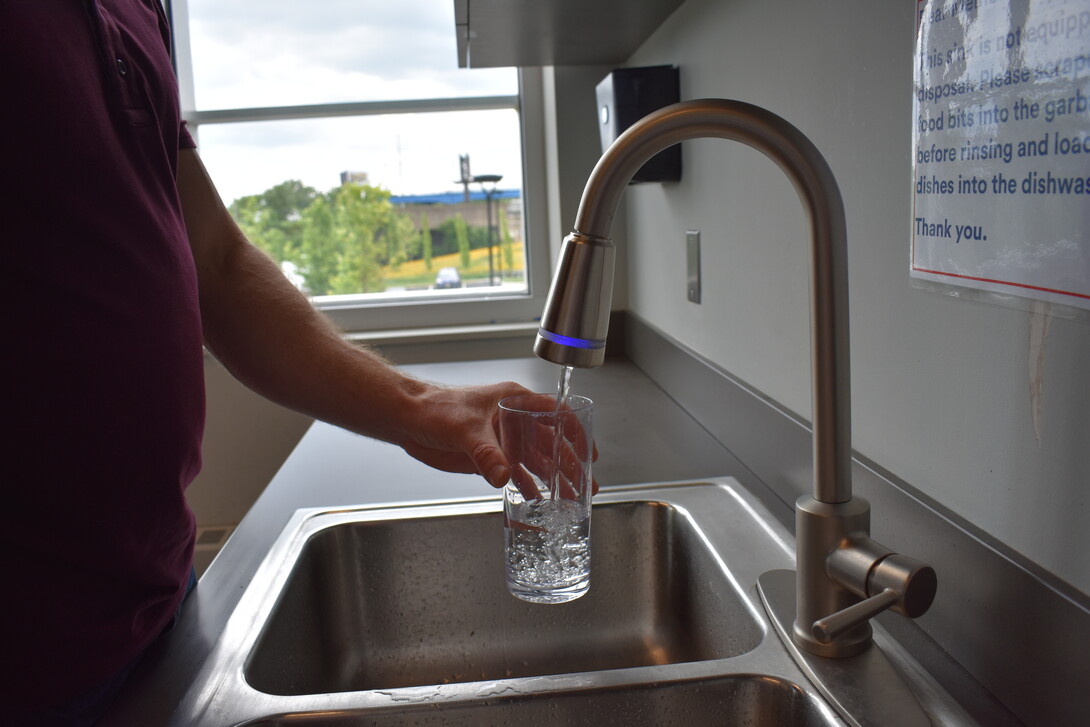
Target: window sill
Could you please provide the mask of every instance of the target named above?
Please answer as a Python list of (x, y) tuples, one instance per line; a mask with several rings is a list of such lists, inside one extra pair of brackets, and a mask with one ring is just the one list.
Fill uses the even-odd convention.
[[(353, 343), (371, 346), (397, 365), (528, 357), (532, 356), (533, 340), (538, 328), (538, 322), (528, 322), (385, 330), (345, 334), (345, 339)], [(210, 351), (205, 347), (205, 359), (215, 360)]]
[(537, 321), (527, 322), (403, 329), (399, 330), (386, 330), (350, 333), (346, 335), (346, 340), (378, 346), (425, 343), (441, 343), (518, 338), (535, 335), (539, 326)]

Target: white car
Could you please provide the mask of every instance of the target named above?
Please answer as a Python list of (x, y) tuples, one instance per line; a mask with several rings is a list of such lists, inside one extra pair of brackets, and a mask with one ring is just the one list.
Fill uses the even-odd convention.
[(462, 281), (457, 268), (451, 267), (445, 267), (438, 271), (434, 287), (437, 289), (456, 288), (462, 287)]

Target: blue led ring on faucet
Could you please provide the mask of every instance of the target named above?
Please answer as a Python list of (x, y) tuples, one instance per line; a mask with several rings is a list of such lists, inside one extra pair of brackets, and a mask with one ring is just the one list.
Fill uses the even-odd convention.
[(605, 348), (607, 342), (606, 339), (586, 339), (568, 336), (551, 332), (543, 328), (539, 328), (538, 335), (543, 338), (554, 343), (562, 345), (576, 348), (596, 350)]

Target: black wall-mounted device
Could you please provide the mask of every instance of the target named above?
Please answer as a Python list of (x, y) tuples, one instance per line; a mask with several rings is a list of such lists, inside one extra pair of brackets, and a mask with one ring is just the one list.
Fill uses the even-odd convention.
[[(663, 107), (680, 101), (679, 69), (675, 66), (656, 66), (615, 69), (597, 85), (596, 90), (600, 134), (603, 152), (631, 125), (648, 114)], [(676, 182), (681, 180), (681, 147), (678, 143), (653, 157), (632, 177), (632, 182)]]

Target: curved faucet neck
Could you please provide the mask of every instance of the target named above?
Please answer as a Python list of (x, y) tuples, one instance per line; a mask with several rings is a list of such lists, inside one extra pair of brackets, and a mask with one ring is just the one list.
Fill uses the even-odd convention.
[(811, 233), (810, 262), (811, 334), (814, 467), (814, 499), (830, 504), (851, 500), (850, 460), (851, 444), (847, 253), (845, 216), (839, 189), (827, 162), (809, 139), (783, 119), (759, 107), (737, 101), (706, 99), (683, 102), (657, 111), (629, 128), (604, 154), (589, 177), (579, 207), (575, 227), (578, 234), (594, 238), (608, 239), (619, 198), (636, 172), (652, 156), (674, 144), (699, 138), (721, 138), (739, 141), (764, 153), (789, 176), (808, 214)]

